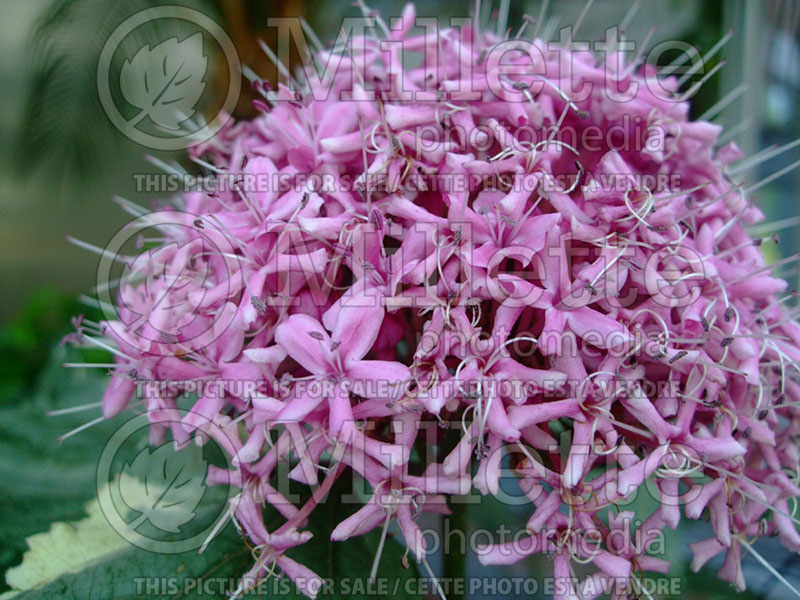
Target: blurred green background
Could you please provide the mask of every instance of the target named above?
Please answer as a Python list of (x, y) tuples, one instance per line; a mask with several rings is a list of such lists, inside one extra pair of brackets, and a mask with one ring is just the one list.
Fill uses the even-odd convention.
[[(91, 292), (98, 257), (66, 242), (67, 234), (102, 247), (128, 219), (111, 198), (117, 194), (146, 206), (153, 198), (135, 191), (133, 174), (159, 171), (143, 158), (147, 151), (116, 132), (100, 106), (95, 82), (98, 53), (110, 31), (132, 13), (161, 3), (151, 1), (109, 2), (102, 0), (2, 0), (3, 17), (0, 21), (0, 249), (0, 404), (11, 410), (47, 386), (37, 379), (52, 360), (52, 348), (70, 328), (70, 316), (88, 310), (79, 303), (78, 295)], [(730, 30), (736, 31), (731, 41), (708, 63), (711, 67), (724, 56), (729, 62), (695, 97), (692, 112), (697, 117), (726, 97), (733, 98), (715, 118), (747, 154), (800, 137), (800, 73), (800, 2), (775, 0), (647, 0), (627, 28), (628, 39), (643, 40), (655, 25), (649, 44), (678, 38), (706, 51)], [(198, 0), (168, 3), (196, 7), (222, 24), (234, 41), (242, 62), (264, 77), (275, 80), (275, 70), (258, 47), (259, 38), (270, 42), (272, 34), (265, 23), (270, 16), (304, 16), (323, 40), (334, 37), (343, 16), (361, 14), (348, 3), (325, 1)], [(780, 245), (764, 247), (772, 259), (800, 251), (800, 237), (791, 219), (799, 212), (800, 171), (793, 171), (760, 190), (760, 205), (770, 219), (782, 225)], [(634, 3), (630, 0), (600, 0), (593, 6), (578, 35), (578, 40), (600, 40), (606, 27), (619, 23)], [(545, 31), (573, 22), (584, 8), (584, 0), (553, 1)], [(684, 569), (691, 591), (688, 597), (723, 598), (732, 593), (714, 578), (692, 576)], [(465, 16), (469, 10), (469, 2), (429, 0), (418, 5), (419, 16)], [(798, 160), (800, 152), (795, 149), (742, 174), (752, 183)], [(761, 597), (782, 598), (786, 593), (758, 568), (747, 580)], [(523, 13), (538, 15), (541, 2), (512, 2), (509, 23), (520, 23)], [(775, 554), (775, 562), (795, 581), (800, 580), (800, 569), (790, 556)], [(508, 517), (489, 509), (469, 513), (470, 526)], [(245, 83), (235, 116), (245, 118), (252, 115), (250, 88)], [(370, 5), (386, 14), (397, 14), (402, 6), (392, 1), (375, 1)], [(6, 548), (5, 565), (19, 560), (19, 551)], [(800, 278), (794, 269), (782, 271), (795, 288)], [(696, 534), (688, 529), (679, 534), (690, 540)], [(181, 160), (180, 154), (158, 156)], [(466, 570), (478, 572), (472, 560)], [(435, 568), (443, 568), (440, 556)]]

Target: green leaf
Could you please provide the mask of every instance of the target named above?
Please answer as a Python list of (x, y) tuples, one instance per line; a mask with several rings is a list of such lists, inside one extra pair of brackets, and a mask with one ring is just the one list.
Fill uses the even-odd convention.
[(20, 397), (0, 409), (0, 572), (19, 562), (26, 547), (25, 538), (35, 533), (47, 530), (51, 522), (76, 520), (83, 516), (85, 503), (96, 494), (95, 483), (97, 462), (104, 445), (120, 422), (102, 422), (58, 444), (58, 437), (98, 416), (100, 408), (57, 416), (46, 416), (48, 411), (100, 401), (108, 377), (83, 370), (70, 370), (59, 366), (62, 361), (79, 358), (72, 352), (59, 346), (55, 351), (36, 391), (29, 397)]
[[(51, 582), (66, 573), (77, 572), (107, 557), (125, 549), (128, 544), (109, 524), (101, 509), (99, 501), (95, 499), (86, 506), (88, 517), (74, 523), (66, 523), (60, 522), (53, 524), (48, 532), (37, 534), (26, 539), (30, 550), (25, 553), (23, 563), (6, 571), (6, 580), (13, 590), (31, 590)], [(137, 491), (142, 496), (144, 486), (140, 482)]]
[[(142, 597), (158, 598), (195, 597), (192, 593), (182, 595), (177, 593), (198, 578), (218, 577), (224, 579), (227, 585), (249, 568), (250, 552), (232, 528), (214, 540), (203, 554), (198, 556), (195, 551), (172, 555), (158, 554), (137, 548), (121, 538), (107, 522), (95, 500), (87, 507), (90, 517), (73, 524), (55, 524), (49, 533), (33, 537), (30, 541), (33, 550), (26, 554), (22, 565), (9, 571), (7, 582), (21, 586), (38, 582), (36, 575), (42, 572), (36, 568), (53, 554), (47, 550), (60, 548), (71, 541), (86, 548), (88, 555), (83, 562), (69, 561), (55, 579), (33, 589), (20, 591), (14, 598), (18, 600), (76, 598), (91, 600)], [(216, 502), (206, 502), (199, 510), (218, 510)], [(224, 598), (221, 594), (205, 594), (206, 598)]]
[[(86, 561), (69, 560), (61, 569), (43, 572), (35, 555), (27, 554), (25, 561), (35, 561), (11, 572), (11, 581), (20, 586), (38, 583), (40, 587), (15, 594), (16, 600), (75, 598), (83, 600), (121, 598), (225, 598), (224, 592), (234, 590), (239, 577), (251, 568), (254, 559), (237, 530), (229, 523), (199, 556), (195, 551), (174, 555), (156, 554), (121, 541), (88, 501), (96, 495), (95, 472), (102, 448), (125, 418), (102, 422), (58, 444), (57, 437), (97, 416), (99, 409), (50, 417), (44, 415), (47, 411), (99, 401), (108, 378), (104, 375), (64, 369), (59, 363), (74, 358), (67, 349), (58, 348), (35, 396), (4, 408), (0, 413), (0, 570), (18, 563), (29, 546), (25, 538), (46, 530), (50, 532), (30, 539), (31, 546), (57, 551), (62, 544), (80, 549)], [(330, 533), (337, 523), (358, 508), (341, 502), (350, 474), (344, 473), (325, 501), (313, 512), (306, 529), (315, 534), (310, 542), (287, 552), (288, 556), (302, 563), (333, 584), (324, 596), (371, 597), (366, 586), (381, 531), (343, 542), (330, 542)], [(391, 537), (384, 548), (379, 575), (380, 588), (399, 598), (411, 598), (417, 587), (411, 579), (419, 575), (413, 563), (407, 571), (402, 565), (405, 548)], [(219, 513), (221, 489), (210, 487), (196, 510), (197, 516), (185, 526), (206, 522)], [(262, 586), (262, 597), (302, 598), (286, 578), (272, 578)], [(271, 531), (284, 522), (273, 509), (265, 510), (265, 521)], [(212, 580), (212, 588), (197, 591), (191, 587), (201, 580)], [(131, 468), (135, 475), (157, 481), (159, 477)], [(131, 465), (135, 464), (138, 452), (128, 458)], [(184, 539), (188, 533), (184, 527), (179, 537)], [(257, 590), (247, 596), (258, 597)], [(39, 571), (39, 578), (29, 575)]]
[[(156, 554), (124, 543), (114, 544), (115, 534), (93, 502), (87, 509), (91, 517), (72, 525), (56, 524), (49, 533), (32, 537), (31, 544), (36, 550), (27, 554), (21, 567), (11, 570), (9, 582), (22, 586), (43, 581), (41, 565), (60, 548), (71, 543), (102, 550), (87, 557), (83, 563), (70, 563), (71, 570), (81, 566), (80, 571), (59, 573), (57, 578), (38, 588), (20, 592), (16, 600), (62, 599), (102, 600), (133, 597), (164, 598), (225, 598), (225, 592), (234, 590), (239, 579), (253, 564), (251, 552), (234, 528), (229, 525), (199, 556), (194, 551), (175, 555)], [(403, 547), (391, 540), (384, 549), (378, 583), (371, 594), (367, 583), (371, 562), (378, 544), (379, 531), (341, 543), (331, 543), (329, 537), (332, 527), (345, 516), (341, 498), (347, 487), (342, 483), (336, 485), (327, 499), (312, 515), (308, 527), (316, 535), (310, 542), (286, 554), (313, 569), (331, 585), (323, 594), (327, 597), (370, 598), (390, 595), (396, 598), (418, 597), (408, 593), (418, 587), (410, 578), (418, 576), (414, 567), (402, 569)], [(274, 577), (262, 584), (262, 596), (301, 599), (301, 595), (287, 579)], [(218, 510), (215, 502), (204, 499), (197, 511)], [(258, 597), (258, 590), (248, 592), (247, 597)]]

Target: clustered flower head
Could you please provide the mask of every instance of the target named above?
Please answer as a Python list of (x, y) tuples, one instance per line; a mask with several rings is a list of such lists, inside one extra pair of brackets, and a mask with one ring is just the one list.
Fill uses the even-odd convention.
[[(689, 104), (675, 77), (659, 78), (655, 67), (618, 52), (555, 50), (526, 30), (502, 39), (475, 24), (411, 35), (415, 8), (407, 6), (398, 22), (385, 23), (349, 41), (356, 52), (319, 48), (314, 59), (328, 69), (321, 77), (289, 78), (274, 89), (256, 79), (258, 117), (229, 126), (191, 153), (208, 175), (234, 174), (239, 183), (226, 190), (182, 192), (158, 213), (165, 242), (131, 261), (119, 290), (118, 319), (103, 323), (103, 332), (115, 342), (117, 365), (102, 404), (106, 418), (127, 408), (138, 386), (152, 386), (144, 396), (155, 442), (168, 435), (183, 441), (205, 430), (230, 452), (232, 469), (212, 471), (211, 479), (236, 485), (230, 514), (258, 552), (249, 577), (259, 580), (280, 570), (312, 598), (321, 583), (311, 569), (284, 554), (315, 535), (304, 526), (337, 477), (359, 477), (368, 483), (373, 496), (332, 530), (333, 543), (395, 524), (411, 554), (424, 564), (427, 549), (417, 521), (422, 511), (446, 513), (449, 495), (499, 493), (501, 475), (513, 475), (531, 504), (523, 535), (479, 550), (483, 564), (511, 564), (538, 552), (552, 559), (556, 598), (592, 598), (604, 593), (604, 580), (631, 584), (616, 596), (635, 595), (642, 572), (669, 573), (670, 563), (647, 550), (665, 528), (675, 529), (682, 519), (707, 519), (709, 538), (691, 546), (694, 569), (724, 553), (719, 577), (744, 590), (742, 559), (758, 536), (775, 536), (792, 551), (800, 551), (794, 511), (798, 490), (799, 388), (793, 376), (800, 357), (800, 330), (780, 297), (787, 284), (772, 275), (747, 227), (764, 218), (726, 171), (741, 155), (733, 143), (719, 147), (719, 126), (689, 119)], [(217, 382), (216, 393), (200, 394), (187, 417), (175, 408), (189, 381)], [(280, 492), (286, 475), (316, 491), (297, 505)], [(647, 492), (659, 500), (651, 515), (626, 511), (626, 499)], [(264, 524), (267, 503), (282, 515), (282, 525)], [(501, 41), (507, 53), (495, 61), (491, 52)], [(402, 52), (423, 56), (414, 67)]]

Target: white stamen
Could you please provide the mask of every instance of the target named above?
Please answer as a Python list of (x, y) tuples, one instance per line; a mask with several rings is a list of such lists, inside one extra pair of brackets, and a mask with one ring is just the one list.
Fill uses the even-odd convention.
[(800, 598), (800, 592), (787, 580), (765, 559), (741, 536), (739, 538), (740, 543), (747, 547), (750, 553), (779, 581), (799, 598)]

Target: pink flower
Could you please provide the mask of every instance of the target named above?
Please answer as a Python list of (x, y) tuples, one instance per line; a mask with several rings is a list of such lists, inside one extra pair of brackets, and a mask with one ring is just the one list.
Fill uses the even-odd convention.
[[(79, 341), (115, 351), (115, 363), (102, 408), (107, 419), (121, 413), (143, 386), (155, 438), (187, 439), (210, 420), (232, 434), (218, 441), (231, 456), (232, 472), (208, 475), (242, 489), (232, 514), (260, 553), (249, 575), (260, 579), (280, 569), (313, 598), (318, 577), (283, 553), (315, 533), (300, 530), (337, 478), (358, 475), (373, 489), (367, 502), (333, 529), (333, 542), (396, 524), (413, 557), (427, 566), (427, 549), (416, 520), (422, 511), (447, 512), (447, 497), (471, 491), (500, 495), (506, 454), (531, 507), (520, 541), (489, 543), (478, 555), (483, 564), (511, 564), (539, 552), (552, 558), (556, 598), (596, 598), (611, 580), (636, 586), (642, 571), (668, 572), (668, 562), (647, 552), (664, 527), (677, 528), (682, 519), (708, 519), (709, 539), (691, 545), (696, 570), (724, 551), (721, 578), (744, 590), (743, 561), (757, 555), (751, 540), (769, 533), (794, 552), (800, 548), (793, 510), (800, 491), (800, 388), (791, 375), (800, 360), (800, 328), (780, 294), (785, 288), (745, 228), (764, 218), (731, 180), (726, 168), (742, 156), (734, 144), (718, 148), (719, 126), (690, 120), (688, 98), (675, 77), (660, 78), (653, 65), (628, 64), (621, 52), (604, 57), (520, 38), (506, 41), (541, 56), (543, 73), (531, 77), (527, 52), (505, 55), (503, 72), (491, 54), (501, 40), (476, 25), (414, 34), (415, 9), (410, 4), (392, 29), (350, 39), (355, 52), (321, 51), (317, 57), (331, 74), (273, 88), (257, 82), (259, 116), (233, 124), (190, 153), (202, 168), (241, 178), (241, 187), (183, 194), (154, 222), (165, 238), (160, 248), (126, 259), (115, 313), (99, 324), (80, 322)], [(314, 490), (301, 507), (279, 493), (280, 466), (290, 463), (289, 478)], [(176, 401), (196, 382), (220, 384), (197, 397), (191, 414), (176, 424)], [(613, 507), (642, 493), (653, 493), (659, 504), (650, 514), (615, 513)], [(263, 522), (261, 497), (286, 519), (270, 533)], [(413, 67), (400, 53), (398, 41), (427, 58)], [(581, 582), (574, 581), (574, 564), (589, 565)]]
[[(327, 322), (333, 322), (330, 336), (317, 320), (302, 314), (292, 315), (275, 330), (275, 338), (278, 345), (311, 374), (324, 378), (330, 378), (337, 383), (335, 391), (329, 399), (330, 434), (336, 436), (346, 424), (354, 422), (347, 388), (354, 386), (387, 383), (398, 387), (410, 377), (409, 368), (395, 361), (362, 360), (375, 342), (384, 317), (383, 308), (374, 305), (376, 298), (361, 297), (343, 306), (334, 306), (336, 317), (322, 318)], [(314, 410), (322, 399), (305, 396), (288, 402), (286, 407), (277, 415), (277, 420), (299, 421)]]

